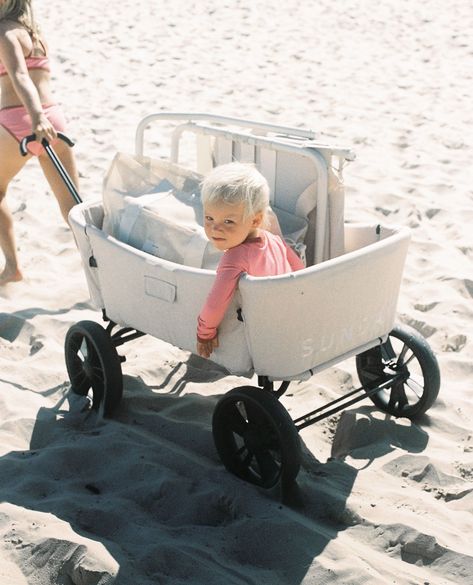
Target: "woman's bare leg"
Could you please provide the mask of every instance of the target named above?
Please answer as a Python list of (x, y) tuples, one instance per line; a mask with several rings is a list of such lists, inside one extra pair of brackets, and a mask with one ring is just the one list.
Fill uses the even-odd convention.
[[(39, 156), (39, 161), (45, 176), (58, 202), (64, 220), (68, 223), (68, 215), (70, 210), (76, 203), (56, 169), (46, 153), (45, 152)], [(78, 184), (78, 175), (76, 167), (74, 155), (70, 147), (62, 141), (60, 141), (54, 145), (54, 150), (73, 182), (77, 190), (79, 189)]]
[(23, 276), (19, 267), (14, 232), (12, 215), (8, 207), (5, 199), (8, 186), (11, 180), (21, 169), (30, 157), (22, 157), (19, 151), (19, 146), (17, 141), (4, 128), (0, 126), (0, 233), (0, 247), (5, 258), (5, 264), (3, 270), (0, 274), (0, 286), (5, 285), (7, 283), (21, 280)]

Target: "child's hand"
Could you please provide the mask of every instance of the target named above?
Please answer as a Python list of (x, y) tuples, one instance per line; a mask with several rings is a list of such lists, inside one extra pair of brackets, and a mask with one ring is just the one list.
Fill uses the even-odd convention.
[(197, 342), (197, 351), (200, 356), (205, 358), (209, 358), (215, 348), (219, 347), (218, 340), (218, 334), (215, 338), (208, 340), (203, 341), (199, 340)]

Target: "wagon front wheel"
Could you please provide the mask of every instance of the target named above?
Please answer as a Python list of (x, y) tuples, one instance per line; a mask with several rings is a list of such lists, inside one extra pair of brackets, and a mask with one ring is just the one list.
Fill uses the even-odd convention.
[(397, 417), (415, 418), (426, 412), (436, 400), (440, 386), (440, 373), (437, 359), (424, 337), (414, 329), (404, 325), (395, 327), (389, 335), (387, 341), (383, 344), (366, 351), (356, 357), (356, 366), (360, 381), (367, 392), (384, 383), (383, 389), (370, 395), (372, 402), (381, 410)]
[(121, 401), (123, 390), (123, 380), (120, 360), (109, 334), (102, 326), (95, 322), (85, 320), (71, 326), (66, 335), (65, 344), (65, 359), (72, 390), (75, 394), (86, 396), (91, 393), (92, 408), (97, 411), (102, 404), (104, 416), (109, 416)]
[(223, 396), (217, 404), (213, 416), (213, 435), (217, 451), (226, 468), (240, 478), (264, 488), (271, 488), (280, 482), (286, 485), (294, 481), (300, 468), (301, 449), (299, 436), (296, 428), (288, 413), (276, 397), (266, 390), (255, 387), (246, 386), (239, 388), (235, 388)]

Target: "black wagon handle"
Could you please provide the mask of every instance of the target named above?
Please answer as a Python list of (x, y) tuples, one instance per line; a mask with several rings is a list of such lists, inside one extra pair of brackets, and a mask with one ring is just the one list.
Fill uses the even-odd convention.
[[(20, 143), (20, 151), (22, 156), (26, 156), (28, 152), (27, 149), (27, 145), (31, 142), (36, 141), (36, 134), (32, 134), (27, 136), (22, 139)], [(75, 143), (71, 139), (61, 132), (57, 132), (57, 136), (67, 144), (71, 147), (73, 147)], [(49, 145), (48, 139), (43, 139), (41, 144), (45, 147)]]
[[(81, 203), (82, 200), (72, 180), (52, 147), (47, 139), (42, 139), (41, 143), (54, 166), (76, 203)], [(27, 156), (27, 144), (36, 140), (36, 134), (32, 134), (23, 138), (20, 143), (20, 151), (22, 156)], [(56, 132), (58, 137), (71, 147), (74, 146), (74, 142), (64, 134), (60, 132)]]

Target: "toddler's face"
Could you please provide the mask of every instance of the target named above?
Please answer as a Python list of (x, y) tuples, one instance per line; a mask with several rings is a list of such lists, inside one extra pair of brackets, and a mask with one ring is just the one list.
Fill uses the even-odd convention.
[(222, 202), (217, 203), (207, 204), (204, 208), (204, 228), (207, 236), (217, 249), (222, 251), (236, 246), (242, 243), (247, 239), (257, 235), (257, 228), (261, 225), (263, 213), (261, 213), (244, 218), (244, 214), (245, 208), (244, 203), (234, 204), (229, 204)]

